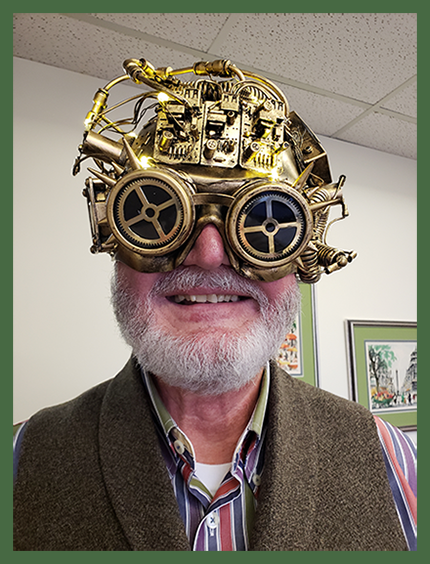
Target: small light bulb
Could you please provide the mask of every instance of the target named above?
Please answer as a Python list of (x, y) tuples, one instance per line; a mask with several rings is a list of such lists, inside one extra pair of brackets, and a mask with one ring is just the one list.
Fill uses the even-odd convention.
[(278, 181), (280, 177), (279, 174), (278, 170), (274, 169), (270, 172), (269, 176), (272, 181)]
[(159, 92), (157, 96), (159, 103), (166, 102), (170, 99), (169, 95), (163, 92)]
[(150, 161), (150, 157), (145, 156), (141, 156), (139, 160), (141, 164), (144, 169), (149, 168), (150, 168), (151, 164)]

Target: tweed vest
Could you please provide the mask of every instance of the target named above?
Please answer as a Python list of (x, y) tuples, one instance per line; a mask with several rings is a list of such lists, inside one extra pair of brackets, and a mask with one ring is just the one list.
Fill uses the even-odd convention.
[[(116, 377), (95, 387), (70, 402), (43, 410), (30, 419), (23, 440), (14, 497), (14, 550), (142, 551), (157, 550), (191, 550), (162, 455), (138, 368), (132, 358)], [(268, 427), (265, 465), (256, 516), (250, 544), (252, 550), (408, 550), (389, 487), (373, 416), (362, 407), (292, 378), (273, 365), (268, 408)]]

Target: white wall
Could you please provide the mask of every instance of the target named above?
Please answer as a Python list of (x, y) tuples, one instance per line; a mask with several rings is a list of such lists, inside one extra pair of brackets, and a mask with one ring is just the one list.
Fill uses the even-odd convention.
[[(115, 375), (129, 357), (129, 350), (121, 341), (109, 306), (110, 258), (104, 255), (94, 256), (89, 253), (90, 237), (85, 200), (81, 194), (86, 174), (85, 163), (80, 175), (72, 177), (71, 170), (83, 132), (83, 119), (90, 108), (93, 94), (105, 81), (15, 58), (14, 68), (14, 421), (23, 420), (42, 407), (65, 401), (103, 380)], [(321, 137), (321, 141), (328, 152), (334, 178), (346, 174), (345, 196), (351, 214), (349, 218), (334, 225), (327, 242), (340, 248), (357, 250), (359, 257), (343, 271), (325, 277), (316, 286), (320, 377), (321, 387), (348, 398), (348, 384), (344, 319), (416, 320), (416, 161)], [(123, 84), (115, 88), (120, 98), (137, 93), (135, 88)]]
[(340, 174), (346, 174), (344, 194), (350, 214), (347, 219), (334, 224), (328, 236), (328, 243), (348, 250), (353, 249), (358, 252), (358, 257), (342, 271), (323, 277), (316, 287), (318, 335), (319, 342), (320, 379), (321, 387), (348, 398), (347, 365), (344, 319), (416, 321), (416, 269), (416, 161), (321, 137), (323, 145), (328, 153), (335, 179)]

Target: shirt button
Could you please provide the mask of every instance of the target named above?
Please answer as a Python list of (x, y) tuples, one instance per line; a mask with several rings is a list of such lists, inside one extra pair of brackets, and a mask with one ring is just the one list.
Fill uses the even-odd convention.
[(185, 449), (184, 444), (179, 440), (175, 440), (173, 444), (176, 451), (180, 455), (184, 453)]
[(207, 526), (211, 529), (214, 529), (218, 527), (219, 523), (219, 517), (217, 513), (215, 512), (213, 512), (207, 517), (206, 522)]
[(255, 486), (260, 486), (261, 482), (261, 476), (258, 474), (254, 474), (252, 478), (252, 480)]

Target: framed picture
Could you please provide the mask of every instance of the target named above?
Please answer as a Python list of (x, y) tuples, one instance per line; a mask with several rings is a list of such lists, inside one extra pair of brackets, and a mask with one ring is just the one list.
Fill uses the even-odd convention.
[(318, 386), (317, 345), (314, 312), (314, 286), (310, 284), (299, 283), (302, 299), (301, 312), (296, 318), (290, 333), (286, 335), (285, 339), (280, 348), (278, 358), (278, 364), (290, 375), (301, 379), (313, 385)]
[(416, 322), (365, 321), (347, 320), (351, 399), (365, 406), (374, 414), (404, 430), (415, 430), (417, 426), (417, 326)]

